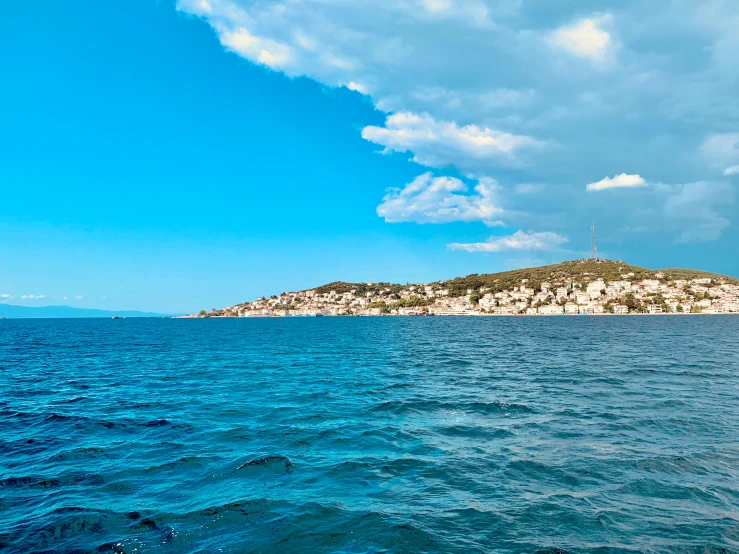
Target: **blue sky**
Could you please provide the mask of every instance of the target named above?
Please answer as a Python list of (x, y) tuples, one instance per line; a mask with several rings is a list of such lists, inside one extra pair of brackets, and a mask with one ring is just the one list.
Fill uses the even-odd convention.
[(0, 92), (0, 302), (28, 305), (66, 304), (87, 307), (183, 312), (229, 305), (261, 295), (306, 288), (334, 280), (420, 282), (583, 257), (589, 253), (589, 225), (595, 222), (601, 255), (649, 267), (692, 267), (739, 275), (736, 187), (739, 180), (739, 6), (729, 1), (565, 1), (545, 7), (521, 0), (276, 1), (236, 0), (142, 0), (80, 1), (72, 5), (48, 1), (9, 4), (0, 20), (4, 85)]

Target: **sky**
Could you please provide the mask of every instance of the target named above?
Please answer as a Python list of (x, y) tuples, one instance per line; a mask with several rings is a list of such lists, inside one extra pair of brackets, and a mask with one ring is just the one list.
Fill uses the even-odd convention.
[(423, 282), (588, 257), (592, 223), (600, 256), (652, 268), (689, 267), (739, 276), (739, 102), (739, 5), (733, 0), (568, 0), (546, 3), (523, 0), (176, 0), (82, 0), (72, 3), (33, 0), (4, 5), (0, 28), (0, 302), (28, 306), (55, 305), (181, 313), (223, 307), (288, 290), (301, 290), (335, 280)]

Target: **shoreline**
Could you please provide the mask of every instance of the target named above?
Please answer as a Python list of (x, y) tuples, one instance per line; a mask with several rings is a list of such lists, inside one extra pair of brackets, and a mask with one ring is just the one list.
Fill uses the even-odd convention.
[(739, 316), (739, 312), (703, 312), (699, 313), (639, 313), (617, 314), (605, 313), (583, 314), (491, 314), (485, 313), (471, 314), (389, 314), (373, 315), (369, 314), (315, 315), (261, 315), (239, 316), (209, 316), (205, 317), (194, 315), (174, 316), (170, 319), (311, 319), (319, 317), (340, 318), (366, 318), (370, 317), (381, 318), (389, 317), (398, 318), (430, 318), (488, 317), (545, 318), (567, 318), (590, 317), (639, 317), (646, 316), (650, 317), (673, 316), (730, 316), (735, 315)]

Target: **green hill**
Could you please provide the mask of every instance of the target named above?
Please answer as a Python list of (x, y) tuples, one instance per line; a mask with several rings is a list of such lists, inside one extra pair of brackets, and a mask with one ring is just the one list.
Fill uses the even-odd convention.
[(640, 281), (644, 279), (658, 279), (664, 283), (680, 279), (707, 278), (721, 279), (727, 282), (739, 283), (739, 279), (727, 276), (692, 269), (649, 269), (624, 263), (620, 261), (602, 260), (579, 260), (563, 262), (558, 264), (515, 270), (492, 274), (472, 275), (439, 282), (441, 286), (450, 290), (450, 296), (466, 295), (467, 289), (488, 288), (493, 292), (508, 290), (520, 284), (523, 279), (528, 280), (528, 286), (535, 289), (545, 281), (553, 285), (575, 283), (583, 283), (600, 278), (607, 282), (617, 280)]
[[(520, 285), (523, 279), (528, 280), (528, 286), (535, 289), (544, 282), (550, 282), (553, 286), (573, 283), (583, 283), (601, 278), (605, 281), (623, 280), (638, 281), (645, 279), (658, 279), (664, 283), (680, 279), (685, 280), (700, 278), (709, 278), (739, 285), (739, 279), (729, 276), (694, 269), (649, 269), (628, 264), (622, 261), (600, 260), (585, 260), (569, 261), (551, 265), (487, 274), (474, 274), (431, 283), (441, 288), (448, 288), (450, 296), (461, 296), (466, 294), (468, 289), (488, 288), (493, 292), (508, 290)], [(409, 286), (390, 283), (351, 283), (338, 281), (315, 288), (316, 292), (323, 293), (334, 291), (340, 294), (354, 290), (361, 295), (370, 292), (377, 292), (389, 289), (394, 293)]]

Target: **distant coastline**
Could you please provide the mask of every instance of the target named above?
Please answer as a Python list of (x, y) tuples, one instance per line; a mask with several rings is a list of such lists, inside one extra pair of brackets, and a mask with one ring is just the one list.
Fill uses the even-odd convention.
[(127, 310), (117, 311), (71, 307), (62, 305), (54, 306), (45, 306), (37, 307), (0, 304), (0, 317), (8, 319), (35, 319), (58, 318), (110, 318), (116, 316), (120, 317), (143, 318), (170, 317), (164, 314)]
[(698, 270), (684, 269), (652, 270), (618, 261), (587, 259), (546, 266), (482, 275), (475, 274), (426, 284), (358, 283), (336, 282), (296, 292), (287, 292), (219, 309), (181, 316), (187, 318), (369, 316), (510, 316), (643, 315), (739, 314), (739, 279), (732, 277)]

